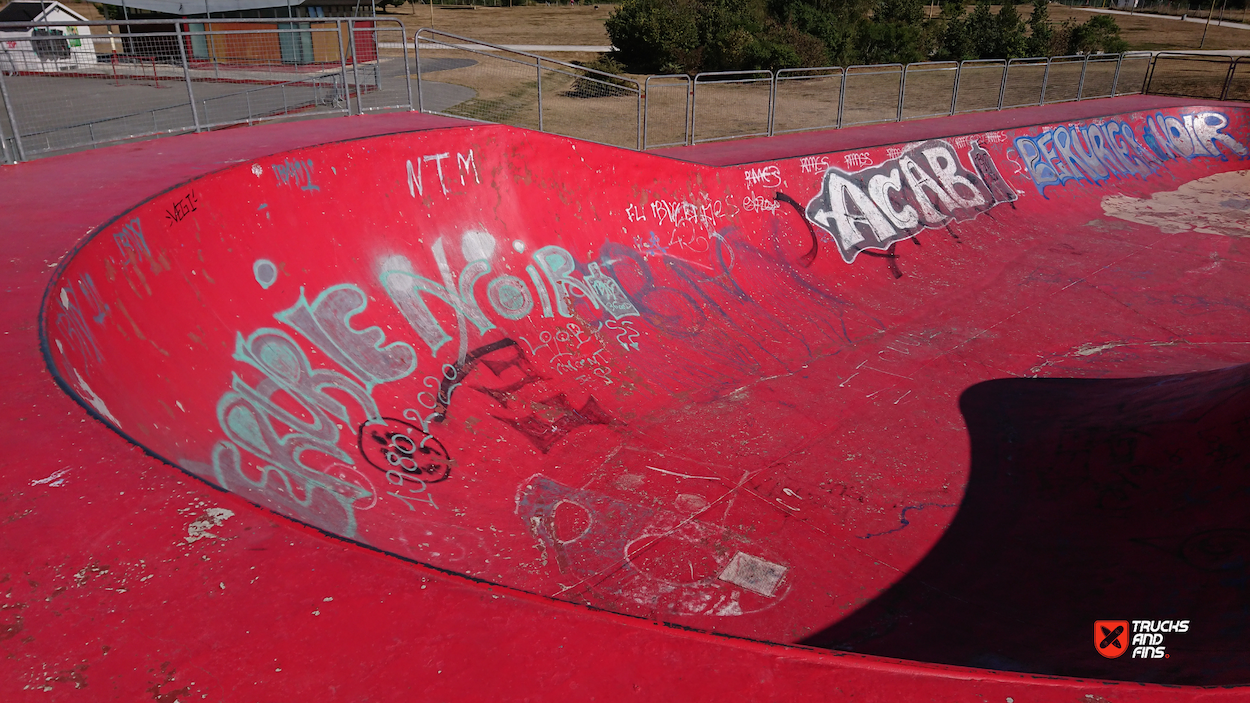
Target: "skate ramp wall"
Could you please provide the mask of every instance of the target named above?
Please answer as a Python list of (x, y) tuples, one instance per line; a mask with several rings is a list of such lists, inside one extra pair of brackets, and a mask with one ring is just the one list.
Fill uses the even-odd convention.
[(48, 364), (63, 387), (99, 418), (153, 455), (264, 508), (369, 548), (492, 584), (717, 633), (959, 665), (1112, 679), (1207, 684), (1245, 682), (1236, 652), (1155, 661), (1099, 658), (1087, 642), (1096, 617), (1191, 619), (1204, 647), (1235, 646), (1250, 624), (1235, 604), (1245, 601), (1246, 399), (1248, 125), (1244, 108), (1214, 103), (717, 168), (498, 126), (458, 127), (332, 143), (233, 166), (161, 193), (95, 231), (55, 273), (41, 319)]

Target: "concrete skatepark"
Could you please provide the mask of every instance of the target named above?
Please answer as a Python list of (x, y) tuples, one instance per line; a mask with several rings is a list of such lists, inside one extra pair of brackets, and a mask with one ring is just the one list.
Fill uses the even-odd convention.
[[(639, 153), (508, 127), (413, 114), (354, 117), (197, 134), (51, 158), (4, 168), (7, 382), (0, 628), (4, 700), (103, 698), (163, 700), (648, 699), (1135, 701), (1241, 700), (1247, 680), (1247, 345), (1247, 115), (1243, 104), (1136, 96)], [(1096, 621), (1126, 621), (1138, 640), (1098, 637)]]

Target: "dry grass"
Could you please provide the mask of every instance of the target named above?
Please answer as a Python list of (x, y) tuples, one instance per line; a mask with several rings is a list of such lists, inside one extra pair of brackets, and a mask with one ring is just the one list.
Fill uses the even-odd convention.
[[(1121, 29), (1121, 36), (1129, 43), (1131, 50), (1176, 50), (1197, 49), (1202, 39), (1204, 25), (1148, 15), (1112, 15)], [(1250, 31), (1211, 24), (1203, 48), (1212, 50), (1227, 49), (1250, 49)], [(1095, 13), (1052, 4), (1049, 9), (1050, 18), (1058, 23), (1070, 18), (1079, 23), (1094, 17)], [(1020, 6), (1021, 15), (1027, 18), (1031, 13), (1031, 6)]]
[[(455, 49), (423, 51), (421, 56), (433, 58), (472, 59), (477, 63), (465, 67), (424, 75), (426, 79), (470, 87), (476, 92), (475, 97), (448, 110), (447, 114), (535, 129), (539, 127), (539, 67), (530, 59), (516, 55), (476, 53)], [(573, 88), (581, 73), (545, 60), (541, 65), (542, 98), (541, 127), (547, 131), (629, 148), (637, 146), (639, 104), (637, 94), (628, 88), (620, 90), (594, 82), (591, 86), (602, 93), (602, 97), (578, 97)]]
[(429, 5), (406, 5), (384, 17), (401, 20), (409, 30), (409, 35), (424, 26), (490, 43), (511, 44), (609, 46), (610, 42), (604, 24), (614, 7), (609, 5), (589, 6), (528, 6), (505, 8), (434, 6), (432, 19)]

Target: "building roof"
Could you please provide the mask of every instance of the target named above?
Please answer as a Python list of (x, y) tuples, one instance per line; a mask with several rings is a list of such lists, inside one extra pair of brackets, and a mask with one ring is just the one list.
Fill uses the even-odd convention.
[[(251, 10), (280, 6), (285, 7), (288, 3), (284, 0), (102, 0), (103, 4), (175, 15), (201, 14), (206, 12), (214, 14)], [(297, 6), (301, 4), (302, 0), (291, 0), (290, 5)]]
[(43, 2), (18, 0), (13, 2), (0, 9), (0, 22), (31, 22), (40, 21), (43, 16), (51, 10), (58, 9), (82, 21), (88, 20), (84, 17), (58, 2), (48, 0)]

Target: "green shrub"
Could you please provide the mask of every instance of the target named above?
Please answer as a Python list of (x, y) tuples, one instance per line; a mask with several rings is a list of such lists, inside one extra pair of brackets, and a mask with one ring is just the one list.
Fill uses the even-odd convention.
[[(601, 73), (595, 73), (588, 71), (575, 79), (570, 87), (564, 94), (569, 97), (590, 98), (627, 95), (629, 91), (625, 87), (634, 88), (633, 84), (628, 81), (615, 76), (625, 73), (625, 67), (613, 57), (606, 55), (589, 62), (574, 62), (584, 68)], [(600, 74), (613, 74), (608, 77)]]
[(1097, 15), (1082, 24), (1076, 26), (1071, 29), (1066, 53), (1072, 54), (1101, 53), (1120, 53), (1126, 51), (1128, 47), (1127, 43), (1120, 37), (1120, 29), (1114, 18), (1108, 15)]

